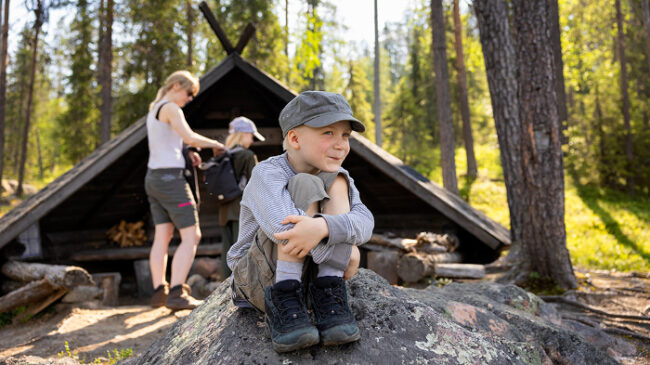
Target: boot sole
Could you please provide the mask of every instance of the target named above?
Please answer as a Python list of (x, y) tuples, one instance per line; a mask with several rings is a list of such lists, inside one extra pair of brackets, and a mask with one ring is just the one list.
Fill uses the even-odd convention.
[(350, 335), (346, 334), (343, 330), (338, 330), (334, 327), (328, 331), (321, 332), (321, 338), (323, 342), (323, 346), (335, 346), (357, 341), (360, 339), (360, 330), (357, 328), (356, 332)]
[(305, 333), (299, 337), (294, 343), (290, 344), (286, 344), (276, 343), (272, 338), (270, 329), (270, 325), (267, 317), (265, 316), (266, 329), (265, 331), (268, 337), (272, 339), (272, 344), (273, 348), (276, 352), (281, 353), (289, 352), (305, 348), (310, 347), (319, 343), (320, 339), (317, 330), (315, 334), (309, 333)]

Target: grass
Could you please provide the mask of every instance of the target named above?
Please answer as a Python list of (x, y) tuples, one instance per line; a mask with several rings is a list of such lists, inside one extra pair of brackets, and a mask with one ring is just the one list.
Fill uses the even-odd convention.
[[(106, 364), (113, 365), (119, 361), (133, 356), (133, 351), (130, 347), (126, 349), (120, 350), (114, 349), (113, 352), (107, 351), (107, 358), (101, 357), (96, 358), (89, 364)], [(64, 350), (58, 353), (59, 358), (70, 358), (82, 364), (86, 363), (84, 357), (80, 358), (77, 350), (71, 350), (68, 341), (65, 341), (64, 346)]]
[[(650, 198), (630, 195), (591, 185), (580, 184), (567, 173), (565, 177), (565, 221), (567, 236), (567, 247), (574, 265), (585, 268), (624, 271), (637, 271), (650, 272)], [(504, 226), (509, 228), (509, 213), (499, 157), (499, 152), (497, 146), (481, 145), (475, 147), (479, 173), (478, 178), (472, 181), (464, 175), (466, 169), (464, 149), (457, 149), (456, 159), (459, 176), (459, 189), (461, 196), (473, 206)], [(439, 168), (428, 177), (441, 185), (441, 172)]]

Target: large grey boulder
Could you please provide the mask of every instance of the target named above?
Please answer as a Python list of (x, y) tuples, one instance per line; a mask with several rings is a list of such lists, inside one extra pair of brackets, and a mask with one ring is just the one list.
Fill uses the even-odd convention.
[(318, 346), (287, 354), (279, 354), (273, 351), (269, 339), (265, 334), (262, 316), (255, 311), (238, 309), (231, 304), (227, 283), (223, 283), (204, 303), (183, 320), (178, 322), (165, 336), (154, 343), (147, 352), (128, 361), (139, 364), (304, 364), (542, 364), (559, 363), (582, 364), (613, 364), (617, 363), (607, 352), (606, 346), (595, 347), (577, 334), (562, 327), (560, 317), (554, 309), (536, 296), (517, 287), (485, 282), (474, 284), (451, 284), (439, 289), (433, 286), (423, 290), (407, 289), (393, 286), (371, 271), (362, 269), (348, 284), (351, 305), (359, 324), (362, 336), (359, 342), (337, 347)]

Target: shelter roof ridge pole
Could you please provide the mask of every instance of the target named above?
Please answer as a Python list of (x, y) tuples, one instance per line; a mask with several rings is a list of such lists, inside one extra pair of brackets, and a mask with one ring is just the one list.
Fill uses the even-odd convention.
[(256, 30), (256, 28), (253, 24), (249, 22), (240, 37), (236, 46), (235, 47), (235, 52), (242, 54), (244, 48), (252, 37)]
[(223, 46), (227, 54), (230, 55), (235, 49), (216, 19), (214, 15), (205, 1), (202, 1), (199, 5), (199, 7), (212, 29), (215, 33)]

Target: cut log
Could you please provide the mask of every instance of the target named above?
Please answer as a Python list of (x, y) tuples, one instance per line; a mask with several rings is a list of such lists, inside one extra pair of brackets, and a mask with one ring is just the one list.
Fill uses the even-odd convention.
[(141, 221), (129, 223), (123, 220), (120, 223), (110, 228), (106, 233), (106, 234), (113, 242), (118, 243), (120, 247), (131, 247), (144, 245), (147, 241), (147, 235), (143, 227), (145, 222)]
[(55, 291), (43, 300), (42, 301), (29, 304), (26, 310), (13, 318), (12, 323), (15, 324), (21, 321), (24, 319), (28, 319), (37, 314), (41, 311), (46, 308), (64, 295), (68, 291), (63, 288)]
[(112, 272), (110, 273), (105, 273), (93, 274), (93, 279), (97, 284), (103, 291), (102, 300), (102, 304), (106, 306), (117, 306), (119, 303), (119, 289), (121, 281), (121, 274), (118, 272)]
[(40, 280), (34, 281), (18, 289), (11, 292), (4, 296), (0, 297), (0, 314), (18, 307), (44, 299), (58, 289), (54, 286), (46, 279), (42, 279)]
[(133, 262), (133, 264), (136, 280), (137, 289), (139, 298), (146, 298), (151, 296), (154, 290), (153, 285), (149, 262), (149, 260), (138, 260)]
[(397, 272), (399, 277), (406, 282), (416, 282), (425, 277), (435, 273), (435, 263), (457, 263), (462, 262), (462, 255), (458, 252), (453, 252), (451, 253), (430, 254), (416, 253), (410, 253), (402, 256), (398, 264)]
[(434, 274), (439, 277), (454, 278), (465, 278), (480, 279), (485, 277), (485, 269), (483, 265), (475, 264), (468, 264), (446, 263), (436, 263)]
[(398, 279), (397, 268), (400, 255), (398, 251), (388, 250), (389, 251), (377, 252), (368, 252), (367, 257), (367, 268), (372, 270), (387, 280), (390, 284), (394, 285), (398, 283)]
[(369, 243), (379, 245), (387, 247), (397, 248), (406, 251), (412, 251), (411, 247), (415, 245), (417, 241), (413, 239), (403, 238), (398, 237), (394, 238), (389, 238), (383, 235), (379, 234), (373, 234), (368, 242)]
[(428, 232), (422, 232), (417, 235), (416, 239), (417, 243), (414, 248), (418, 252), (432, 253), (447, 252), (454, 252), (459, 246), (460, 242), (456, 235), (451, 233), (439, 234)]
[(54, 287), (59, 288), (65, 288), (69, 290), (79, 285), (95, 285), (91, 277), (87, 271), (81, 267), (73, 266), (52, 265), (36, 263), (27, 263), (15, 261), (10, 261), (2, 266), (2, 273), (6, 276), (12, 279), (24, 282), (28, 282), (45, 279)]
[(103, 292), (102, 288), (92, 285), (81, 285), (74, 288), (70, 291), (63, 297), (62, 302), (67, 303), (80, 303), (89, 301), (97, 298), (101, 296)]

